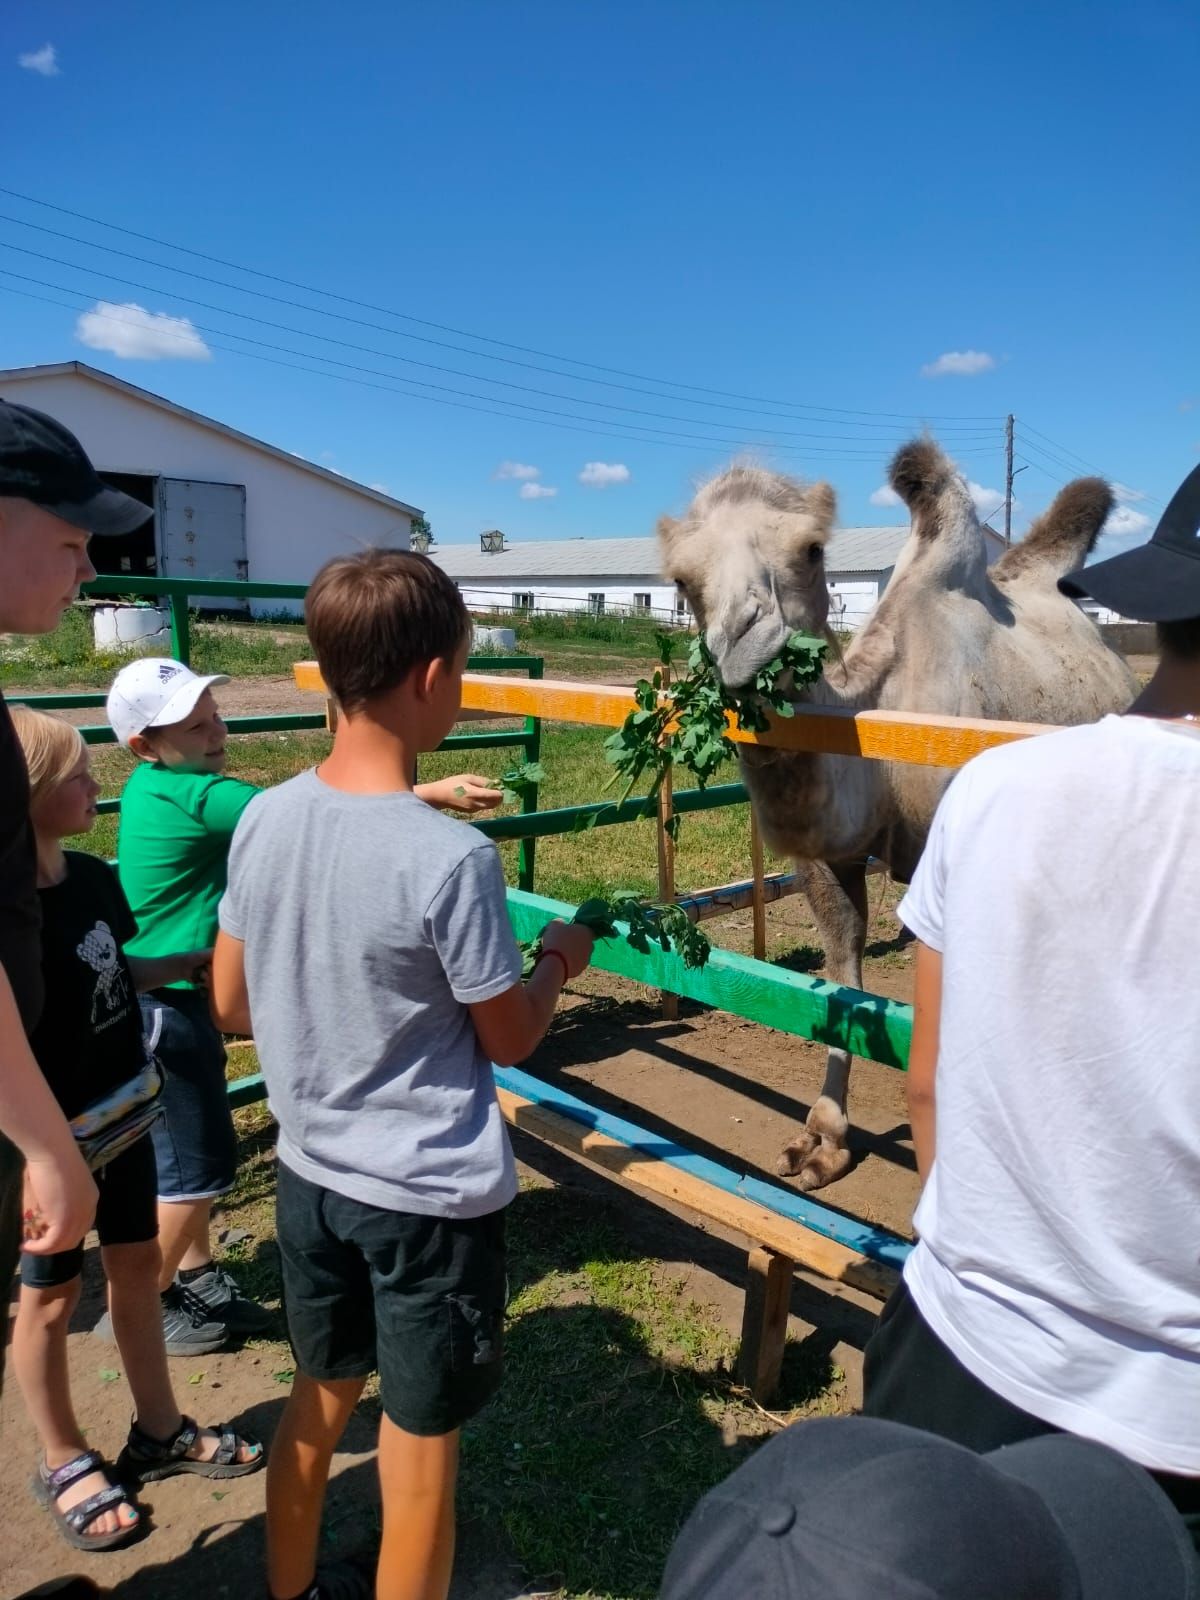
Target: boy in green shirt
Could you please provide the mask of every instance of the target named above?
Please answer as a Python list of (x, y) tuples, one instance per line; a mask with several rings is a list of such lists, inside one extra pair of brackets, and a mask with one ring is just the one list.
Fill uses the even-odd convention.
[[(230, 680), (224, 675), (198, 676), (178, 661), (144, 657), (121, 669), (109, 693), (106, 713), (119, 741), (139, 758), (123, 792), (118, 844), (119, 877), (140, 931), (126, 947), (129, 955), (151, 957), (169, 950), (207, 948), (216, 938), (218, 905), (226, 886), (228, 848), (241, 814), (260, 790), (225, 774), (226, 731), (211, 690)], [(210, 1016), (207, 994), (189, 984), (177, 984), (141, 997), (146, 1033), (165, 1071), (164, 1114), (153, 1131), (158, 1172), (164, 1330), (169, 1354), (201, 1355), (223, 1347), (230, 1336), (259, 1332), (271, 1321), (270, 1313), (240, 1293), (232, 1277), (213, 1262), (210, 1233), (213, 1202), (234, 1187), (238, 1149), (226, 1091), (224, 1043)], [(503, 795), (475, 775), (465, 774), (417, 787), (416, 793), (433, 806), (473, 812), (498, 806)]]

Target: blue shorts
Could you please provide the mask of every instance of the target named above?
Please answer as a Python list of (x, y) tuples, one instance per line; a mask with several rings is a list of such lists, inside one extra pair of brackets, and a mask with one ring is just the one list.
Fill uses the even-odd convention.
[(158, 1199), (179, 1202), (218, 1198), (234, 1186), (237, 1164), (237, 1145), (225, 1078), (226, 1056), (222, 1039), (210, 1016), (207, 997), (202, 990), (161, 989), (141, 997), (144, 1028), (149, 1039), (159, 1034), (154, 1050), (164, 1072), (163, 1115), (153, 1126), (152, 1133), (158, 1169)]
[[(141, 1244), (158, 1238), (154, 1149), (148, 1133), (94, 1174), (98, 1191), (95, 1225), (101, 1246)], [(69, 1283), (81, 1274), (84, 1250), (82, 1241), (75, 1247), (49, 1255), (21, 1253), (21, 1282), (31, 1287), (49, 1288)]]

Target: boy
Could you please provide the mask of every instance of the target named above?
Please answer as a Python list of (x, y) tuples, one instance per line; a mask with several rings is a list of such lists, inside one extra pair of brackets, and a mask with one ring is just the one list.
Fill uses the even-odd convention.
[(262, 796), (247, 812), (235, 837), (214, 962), (213, 1008), (223, 1028), (253, 1030), (279, 1129), (278, 1236), (297, 1378), (275, 1438), (267, 1496), (268, 1583), (272, 1600), (376, 1592), (321, 1584), (314, 1565), (331, 1456), (368, 1375), (379, 1370), (383, 1411), (378, 1448), (384, 1521), (376, 1591), (392, 1600), (445, 1600), (452, 1562), (459, 1429), (499, 1385), (505, 1288), (504, 1213), (517, 1183), (489, 1064), (523, 1059), (545, 1034), (564, 982), (587, 966), (593, 941), (584, 929), (555, 923), (544, 934), (546, 957), (522, 986), (520, 953), (508, 925), (501, 862), (489, 841), (418, 803), (411, 781), (418, 753), (436, 748), (457, 718), (470, 622), (455, 584), (424, 555), (378, 550), (332, 561), (317, 575), (305, 603), (309, 635), (341, 716), (328, 761)]
[[(118, 673), (107, 700), (107, 715), (118, 738), (139, 760), (123, 792), (118, 844), (119, 878), (140, 930), (129, 946), (131, 956), (152, 958), (176, 949), (210, 947), (216, 935), (218, 903), (225, 887), (229, 843), (244, 810), (260, 790), (225, 774), (227, 733), (211, 690), (230, 681), (225, 675), (198, 676), (176, 660), (143, 657)], [(158, 1171), (164, 1331), (171, 1355), (199, 1355), (223, 1348), (231, 1336), (262, 1332), (272, 1314), (240, 1293), (235, 1280), (212, 1260), (211, 1223), (212, 1204), (234, 1186), (238, 1151), (225, 1081), (226, 1053), (203, 990), (183, 982), (141, 998), (145, 1024), (165, 1071), (164, 1114), (153, 1130)], [(471, 774), (420, 787), (419, 793), (428, 803), (476, 811), (499, 803), (502, 795)]]
[[(7, 1299), (22, 1242), (27, 1253), (47, 1256), (64, 1249), (88, 1230), (96, 1209), (97, 1187), (28, 1044), (27, 1031), (36, 1025), (43, 1011), (39, 911), (26, 768), (4, 701), (0, 696), (0, 1294)], [(77, 438), (58, 421), (37, 410), (0, 400), (0, 632), (23, 635), (52, 633), (83, 585), (96, 575), (87, 551), (90, 537), (130, 534), (147, 520), (152, 510), (102, 482)], [(58, 1594), (66, 1600), (98, 1592), (88, 1579), (66, 1578), (29, 1592), (28, 1596)], [(0, 1388), (4, 1373), (4, 1339), (0, 1336)], [(22, 1184), (27, 1202), (22, 1226)]]
[(1107, 1444), (1152, 1472), (1200, 1537), (1200, 1305), (1195, 1223), (1200, 1181), (1200, 1109), (1195, 1072), (1200, 1000), (1192, 963), (1200, 882), (1196, 829), (1200, 782), (1200, 479), (1198, 467), (1178, 490), (1149, 544), (1063, 578), (1063, 591), (1159, 625), (1159, 669), (1127, 715), (1002, 747), (971, 761), (946, 792), (900, 916), (918, 937), (915, 1018), (908, 1086), (913, 1139), (924, 1191), (913, 1222), (920, 1238), (865, 1354), (865, 1413), (917, 1425), (982, 1451), (1059, 1429)]

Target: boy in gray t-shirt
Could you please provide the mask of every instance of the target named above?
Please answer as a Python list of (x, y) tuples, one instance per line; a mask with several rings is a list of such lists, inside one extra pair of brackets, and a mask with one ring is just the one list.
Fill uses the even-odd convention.
[(253, 1032), (279, 1131), (277, 1230), (297, 1377), (273, 1446), (268, 1485), (268, 1583), (272, 1600), (320, 1600), (329, 1593), (315, 1571), (320, 1515), (331, 1456), (368, 1375), (379, 1371), (383, 1412), (378, 1450), (384, 1514), (377, 1591), (446, 1595), (452, 1562), (458, 1431), (499, 1385), (505, 1285), (503, 1210), (517, 1190), (512, 1157), (496, 1098), (490, 1063), (522, 1060), (545, 1034), (563, 984), (591, 959), (591, 935), (576, 926), (552, 923), (544, 935), (545, 956), (526, 985), (508, 920), (500, 861), (489, 840), (427, 807), (412, 791), (416, 756), (438, 746), (457, 718), (471, 627), (456, 587), (430, 560), (407, 552), (371, 551), (328, 563), (309, 589), (305, 619), (324, 677), (341, 710), (333, 750), (326, 763), (252, 800), (234, 836), (211, 985), (217, 1021), (229, 1031)]

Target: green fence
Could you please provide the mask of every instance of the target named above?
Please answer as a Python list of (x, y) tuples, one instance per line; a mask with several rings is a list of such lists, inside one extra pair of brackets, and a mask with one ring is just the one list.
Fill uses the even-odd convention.
[[(301, 602), (307, 593), (307, 585), (218, 579), (136, 578), (119, 576), (100, 576), (82, 591), (88, 597), (139, 597), (169, 606), (173, 658), (191, 665), (191, 600), (208, 598), (226, 603), (231, 599), (270, 599)], [(541, 747), (541, 720), (528, 715), (520, 729), (450, 735), (440, 750), (470, 750), (521, 747), (526, 762), (538, 761)], [(324, 712), (232, 716), (224, 720), (231, 735), (320, 730), (327, 726)], [(535, 882), (537, 828), (529, 819), (538, 809), (538, 787), (533, 784), (522, 796), (522, 816), (502, 820), (526, 823), (519, 836), (518, 881), (522, 890), (533, 891)], [(9, 701), (46, 711), (103, 708), (107, 696), (95, 693), (52, 693), (8, 696)], [(474, 670), (520, 671), (535, 679), (543, 676), (542, 658), (515, 655), (471, 657), (467, 665)], [(107, 722), (82, 726), (80, 732), (88, 744), (115, 744), (116, 740)], [(120, 798), (112, 797), (99, 801), (100, 812), (119, 811)]]

